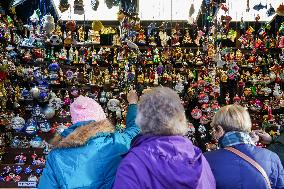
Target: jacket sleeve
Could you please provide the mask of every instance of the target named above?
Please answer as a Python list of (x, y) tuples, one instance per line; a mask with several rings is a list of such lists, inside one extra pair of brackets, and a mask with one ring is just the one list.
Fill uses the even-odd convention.
[(284, 171), (283, 166), (278, 156), (275, 154), (276, 161), (278, 170), (278, 175), (277, 177), (275, 189), (283, 189), (284, 187)]
[(130, 144), (132, 139), (139, 134), (140, 130), (140, 128), (136, 125), (135, 121), (137, 112), (137, 106), (136, 104), (132, 104), (128, 106), (128, 110), (126, 118), (126, 128), (123, 134), (123, 136), (125, 139), (125, 140), (129, 141), (129, 145)]
[(41, 177), (38, 185), (38, 189), (56, 189), (60, 188), (59, 184), (58, 183), (57, 178), (55, 174), (54, 166), (55, 160), (53, 158), (53, 152), (50, 152), (50, 153), (47, 158), (46, 164)]

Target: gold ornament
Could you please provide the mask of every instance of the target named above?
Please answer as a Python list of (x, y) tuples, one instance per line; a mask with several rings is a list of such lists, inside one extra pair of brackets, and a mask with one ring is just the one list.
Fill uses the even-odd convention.
[(78, 30), (79, 41), (82, 42), (84, 41), (85, 36), (85, 32), (82, 25), (81, 27), (80, 25), (80, 28)]
[(93, 31), (97, 31), (97, 32), (101, 31), (104, 27), (102, 23), (100, 22), (102, 21), (93, 21), (92, 23), (92, 27)]

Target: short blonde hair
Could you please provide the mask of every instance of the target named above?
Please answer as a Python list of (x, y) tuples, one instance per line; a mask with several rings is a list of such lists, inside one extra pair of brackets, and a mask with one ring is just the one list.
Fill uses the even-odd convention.
[(166, 87), (156, 87), (151, 90), (143, 95), (142, 95), (138, 104), (138, 109), (136, 121), (137, 125), (141, 128), (141, 132), (146, 135), (182, 135), (186, 134), (187, 130), (187, 123), (184, 108), (180, 99), (177, 93), (171, 89)]
[(226, 132), (233, 131), (250, 132), (251, 130), (252, 123), (251, 122), (250, 116), (246, 108), (243, 107), (239, 105), (228, 105), (219, 109), (219, 111), (215, 114), (211, 123), (211, 126), (216, 126), (220, 125), (224, 130)]

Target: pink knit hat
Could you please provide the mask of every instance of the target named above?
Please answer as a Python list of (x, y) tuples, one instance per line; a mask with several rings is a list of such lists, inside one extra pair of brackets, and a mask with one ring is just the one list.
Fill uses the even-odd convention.
[(94, 121), (98, 122), (107, 118), (104, 112), (102, 107), (94, 100), (88, 97), (82, 96), (81, 95), (74, 100), (74, 101), (70, 106), (70, 108), (71, 120), (73, 124), (77, 123), (77, 122), (94, 120)]

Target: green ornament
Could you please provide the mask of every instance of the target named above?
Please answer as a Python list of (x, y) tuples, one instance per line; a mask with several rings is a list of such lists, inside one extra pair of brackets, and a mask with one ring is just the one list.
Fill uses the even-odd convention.
[(257, 96), (256, 87), (257, 86), (253, 86), (252, 85), (251, 90), (253, 96)]
[(207, 19), (210, 23), (213, 19), (213, 17), (211, 16), (207, 16)]

